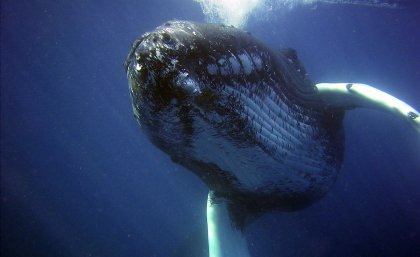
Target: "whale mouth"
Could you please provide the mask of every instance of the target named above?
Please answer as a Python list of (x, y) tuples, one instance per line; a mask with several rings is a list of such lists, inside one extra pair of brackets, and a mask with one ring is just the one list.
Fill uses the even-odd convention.
[(335, 180), (343, 156), (341, 126), (342, 112), (334, 113), (333, 117), (328, 116), (324, 111), (309, 104), (310, 98), (315, 92), (298, 60), (295, 52), (291, 50), (275, 53), (244, 31), (230, 27), (181, 21), (171, 21), (142, 36), (134, 43), (125, 63), (131, 94), (134, 113), (143, 130), (154, 144), (169, 155), (171, 159), (192, 171), (218, 195), (240, 202), (253, 202), (254, 208), (268, 208), (291, 209), (302, 208), (323, 196), (330, 188)]

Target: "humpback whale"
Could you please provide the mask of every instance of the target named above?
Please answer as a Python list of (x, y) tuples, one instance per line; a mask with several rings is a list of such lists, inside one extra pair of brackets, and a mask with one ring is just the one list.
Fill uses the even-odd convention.
[(381, 109), (393, 113), (409, 122), (420, 132), (419, 112), (399, 99), (368, 85), (355, 83), (315, 83), (310, 80), (294, 49), (272, 50), (247, 32), (230, 26), (175, 20), (165, 23), (135, 41), (124, 64), (128, 78), (134, 114), (142, 129), (149, 139), (175, 162), (187, 168), (201, 179), (209, 188), (207, 211), (209, 253), (211, 257), (247, 257), (249, 253), (243, 231), (251, 220), (269, 211), (296, 211), (315, 203), (329, 191), (337, 178), (343, 159), (344, 145), (343, 118), (346, 111), (358, 107)]

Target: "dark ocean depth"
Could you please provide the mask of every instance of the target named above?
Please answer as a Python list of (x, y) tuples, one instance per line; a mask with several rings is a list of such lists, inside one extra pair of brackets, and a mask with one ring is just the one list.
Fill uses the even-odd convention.
[[(199, 4), (190, 0), (55, 1), (37, 0), (2, 0), (1, 6), (1, 257), (205, 257), (207, 253), (206, 207), (207, 187), (189, 171), (174, 163), (162, 152), (152, 145), (142, 133), (133, 116), (125, 70), (123, 64), (133, 41), (142, 34), (173, 18), (204, 22), (205, 18)], [(336, 184), (325, 198), (305, 210), (289, 213), (270, 213), (252, 223), (245, 232), (252, 257), (341, 256), (420, 256), (420, 135), (407, 123), (389, 114), (361, 109), (349, 112), (345, 118), (346, 140), (345, 160)], [(245, 28), (273, 48), (294, 47), (314, 82), (361, 82), (377, 87), (420, 109), (420, 5), (404, 0), (405, 9), (376, 8), (356, 5), (320, 4), (279, 11), (266, 18), (251, 16)]]

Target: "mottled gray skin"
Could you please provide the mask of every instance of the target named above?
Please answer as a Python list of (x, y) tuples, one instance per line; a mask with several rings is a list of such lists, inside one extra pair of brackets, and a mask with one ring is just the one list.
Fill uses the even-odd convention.
[(326, 109), (318, 97), (311, 81), (306, 78), (305, 70), (298, 60), (295, 51), (291, 49), (275, 52), (268, 48), (248, 33), (232, 27), (183, 21), (169, 21), (135, 41), (125, 64), (130, 87), (134, 112), (143, 130), (154, 144), (169, 155), (176, 162), (186, 167), (200, 177), (217, 196), (225, 198), (239, 206), (236, 210), (256, 213), (271, 210), (296, 210), (309, 205), (327, 193), (335, 181), (343, 159), (343, 136), (342, 125), (343, 111)]

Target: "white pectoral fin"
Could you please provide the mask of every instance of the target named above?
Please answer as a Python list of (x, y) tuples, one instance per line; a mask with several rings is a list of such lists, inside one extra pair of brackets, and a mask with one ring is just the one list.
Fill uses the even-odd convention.
[(208, 240), (209, 246), (209, 257), (250, 257), (248, 248), (245, 237), (240, 229), (235, 226), (231, 219), (228, 208), (228, 202), (223, 199), (215, 199), (211, 191), (208, 196), (207, 207)]
[(347, 109), (358, 107), (363, 107), (381, 110), (393, 113), (403, 118), (413, 125), (416, 130), (420, 133), (420, 115), (418, 111), (406, 103), (395, 97), (376, 88), (365, 84), (351, 83), (320, 83), (315, 85), (321, 97), (325, 102), (328, 105), (332, 107), (337, 107)]

